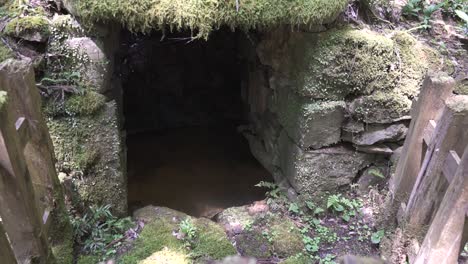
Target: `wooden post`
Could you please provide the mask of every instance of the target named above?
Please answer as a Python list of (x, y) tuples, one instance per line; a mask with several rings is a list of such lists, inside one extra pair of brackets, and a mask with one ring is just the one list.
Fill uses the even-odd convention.
[(2, 263), (9, 264), (17, 264), (17, 262), (13, 252), (9, 241), (7, 237), (1, 221), (0, 222), (0, 257), (2, 261)]
[(437, 211), (449, 184), (449, 179), (455, 176), (450, 174), (456, 171), (458, 166), (457, 161), (459, 159), (457, 153), (463, 154), (464, 149), (468, 142), (468, 96), (462, 95), (458, 95), (447, 99), (446, 105), (432, 137), (432, 141), (429, 145), (424, 163), (428, 165), (419, 174), (417, 182), (414, 186), (407, 208), (406, 213), (408, 217), (408, 223), (414, 233), (421, 230), (423, 226), (427, 226)]
[(0, 109), (0, 213), (4, 227), (10, 239), (11, 245), (17, 260), (21, 263), (28, 263), (33, 260), (37, 263), (50, 263), (52, 261), (47, 239), (45, 233), (41, 232), (42, 226), (42, 222), (37, 208), (37, 204), (32, 183), (23, 152), (23, 143), (25, 139), (21, 139), (15, 126), (17, 120), (13, 114), (15, 107), (9, 103), (8, 94), (7, 95), (6, 103), (3, 103)]
[(448, 189), (426, 236), (414, 264), (449, 264), (456, 263), (459, 256), (468, 206), (468, 147), (466, 147), (458, 169)]
[(38, 90), (36, 86), (33, 67), (29, 63), (21, 61), (9, 61), (0, 65), (0, 89), (8, 92), (10, 105), (15, 106), (10, 108), (11, 119), (20, 122), (21, 131), (24, 141), (22, 150), (24, 154), (25, 161), (29, 171), (37, 200), (37, 207), (40, 211), (40, 215), (46, 219), (49, 214), (54, 208), (54, 203), (57, 203), (56, 199), (62, 196), (61, 186), (56, 173), (53, 147), (44, 118), (42, 114), (41, 99)]
[(420, 168), (422, 159), (424, 130), (427, 126), (430, 120), (438, 120), (437, 115), (439, 111), (444, 105), (444, 101), (452, 93), (454, 85), (454, 80), (445, 73), (434, 73), (427, 76), (423, 84), (419, 98), (412, 110), (412, 119), (405, 142), (400, 159), (397, 166), (396, 171), (390, 182), (390, 190), (393, 194), (394, 207), (398, 208), (401, 202), (406, 203), (418, 175)]

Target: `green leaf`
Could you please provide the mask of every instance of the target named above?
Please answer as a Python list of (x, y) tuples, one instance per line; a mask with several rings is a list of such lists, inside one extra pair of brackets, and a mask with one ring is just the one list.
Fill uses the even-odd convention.
[(372, 234), (371, 238), (371, 242), (374, 244), (380, 244), (381, 240), (384, 236), (385, 235), (385, 231), (384, 230), (380, 230)]
[(325, 210), (319, 207), (318, 207), (314, 210), (313, 214), (316, 215), (320, 214), (321, 213), (325, 212)]
[(299, 214), (300, 210), (298, 205), (296, 203), (292, 203), (289, 205), (289, 209), (287, 209), (291, 212), (296, 213), (294, 214)]
[(368, 173), (373, 176), (375, 176), (379, 178), (385, 179), (385, 176), (379, 171), (381, 170), (375, 169), (370, 169)]
[(460, 10), (455, 10), (455, 12), (459, 18), (460, 17), (463, 21), (464, 19), (465, 23), (468, 23), (468, 14), (467, 14), (464, 12)]
[(344, 214), (343, 216), (342, 214), (342, 219), (347, 222), (349, 222), (350, 218), (350, 215), (346, 214)]

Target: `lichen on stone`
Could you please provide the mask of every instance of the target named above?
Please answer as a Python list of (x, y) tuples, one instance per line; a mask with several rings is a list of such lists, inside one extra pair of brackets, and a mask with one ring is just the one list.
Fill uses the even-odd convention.
[(7, 99), (7, 92), (3, 91), (0, 91), (0, 111), (5, 103), (6, 103)]
[(410, 111), (412, 102), (408, 97), (400, 93), (392, 91), (388, 92), (379, 91), (370, 95), (359, 98), (354, 101), (351, 106), (351, 111), (355, 118), (366, 123), (390, 123), (398, 121), (406, 116), (408, 116)]
[(283, 24), (288, 25), (303, 25), (320, 24), (330, 22), (345, 8), (347, 1), (343, 0), (299, 0), (295, 1), (283, 0), (274, 1), (268, 0), (247, 0), (238, 2), (234, 1), (214, 0), (207, 1), (191, 0), (163, 0), (159, 1), (145, 0), (134, 1), (130, 0), (104, 0), (100, 1), (88, 0), (79, 0), (75, 5), (78, 15), (90, 24), (97, 22), (110, 22), (115, 21), (120, 23), (132, 31), (147, 32), (156, 29), (160, 30), (169, 27), (173, 29), (189, 29), (199, 37), (207, 38), (212, 30), (224, 25), (233, 28), (250, 29), (271, 27)]

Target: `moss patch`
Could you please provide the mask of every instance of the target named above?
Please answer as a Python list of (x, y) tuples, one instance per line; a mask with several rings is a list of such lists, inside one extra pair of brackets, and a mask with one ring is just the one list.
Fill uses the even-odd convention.
[(97, 256), (87, 255), (83, 255), (79, 257), (77, 261), (77, 264), (96, 264), (100, 262), (100, 258)]
[(234, 247), (230, 242), (221, 226), (205, 218), (193, 219), (193, 223), (197, 230), (197, 235), (193, 244), (194, 246), (190, 251), (184, 247), (184, 242), (177, 239), (173, 233), (178, 231), (180, 221), (188, 217), (186, 214), (166, 208), (149, 206), (135, 212), (135, 217), (148, 223), (144, 228), (138, 239), (136, 240), (132, 250), (121, 258), (120, 263), (130, 264), (137, 263), (150, 257), (153, 253), (162, 251), (166, 249), (180, 256), (189, 256), (192, 262), (202, 262), (212, 260), (218, 260), (231, 255), (235, 255), (237, 252)]
[(65, 110), (68, 114), (75, 115), (90, 115), (94, 114), (104, 106), (105, 100), (105, 96), (96, 92), (92, 91), (87, 91), (82, 95), (74, 95), (69, 98), (65, 103)]
[(12, 52), (7, 46), (0, 42), (0, 62), (2, 62), (8, 59), (13, 57), (13, 53)]
[(238, 9), (235, 1), (213, 0), (208, 1), (190, 0), (163, 0), (159, 1), (145, 0), (134, 1), (130, 0), (104, 0), (100, 1), (88, 0), (79, 0), (75, 5), (80, 16), (90, 24), (99, 21), (107, 22), (116, 21), (133, 31), (144, 32), (149, 32), (154, 29), (164, 29), (167, 25), (172, 29), (191, 29), (199, 37), (207, 38), (212, 30), (224, 25), (234, 28), (250, 29), (255, 28), (266, 28), (282, 24), (293, 25), (300, 25), (319, 24), (333, 20), (345, 7), (348, 1), (344, 0), (298, 0), (294, 1), (286, 0), (273, 1), (269, 0), (251, 0), (239, 1)]
[(398, 89), (400, 93), (410, 96), (416, 95), (425, 73), (429, 67), (430, 58), (433, 54), (431, 50), (422, 46), (412, 37), (406, 33), (398, 32), (394, 35), (388, 37), (369, 30), (339, 29), (317, 34), (304, 34), (295, 40), (294, 49), (292, 60), (288, 65), (292, 66), (289, 71), (296, 83), (297, 91), (300, 95), (317, 99), (342, 99), (351, 94), (370, 94), (375, 91), (386, 91)]
[(184, 254), (180, 252), (174, 251), (167, 248), (164, 248), (163, 250), (153, 253), (151, 256), (140, 262), (140, 264), (189, 264), (188, 257)]
[(269, 225), (270, 227), (270, 231), (274, 236), (272, 244), (274, 252), (280, 256), (292, 256), (301, 252), (304, 248), (304, 244), (302, 240), (302, 235), (293, 223), (289, 219), (285, 221), (285, 219), (277, 217), (273, 217)]
[(17, 37), (21, 37), (25, 35), (37, 32), (43, 35), (48, 37), (50, 34), (49, 23), (46, 17), (40, 16), (28, 16), (24, 17), (17, 17), (11, 20), (5, 27), (4, 32), (7, 35)]
[(237, 254), (237, 251), (227, 238), (225, 233), (222, 227), (215, 223), (210, 220), (204, 218), (200, 218), (195, 221), (195, 225), (199, 232), (199, 236), (197, 239), (196, 246), (193, 252), (194, 255), (203, 259), (218, 260), (228, 256)]

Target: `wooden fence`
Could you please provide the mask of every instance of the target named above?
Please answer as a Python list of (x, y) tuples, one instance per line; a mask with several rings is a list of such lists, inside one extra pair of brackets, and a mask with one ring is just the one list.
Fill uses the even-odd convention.
[(394, 202), (400, 209), (400, 223), (406, 232), (421, 238), (422, 246), (409, 262), (418, 264), (435, 263), (456, 263), (467, 238), (468, 188), (468, 96), (452, 94), (454, 80), (442, 73), (437, 73), (426, 77), (418, 100), (413, 107), (411, 124), (395, 174), (392, 178), (390, 188), (394, 195)]
[(16, 61), (0, 64), (0, 89), (7, 99), (0, 107), (0, 243), (1, 263), (54, 263), (47, 237), (50, 220), (50, 213), (55, 207), (62, 194), (54, 166), (53, 149), (45, 122), (41, 113), (41, 99), (35, 86), (33, 69), (28, 63)]

